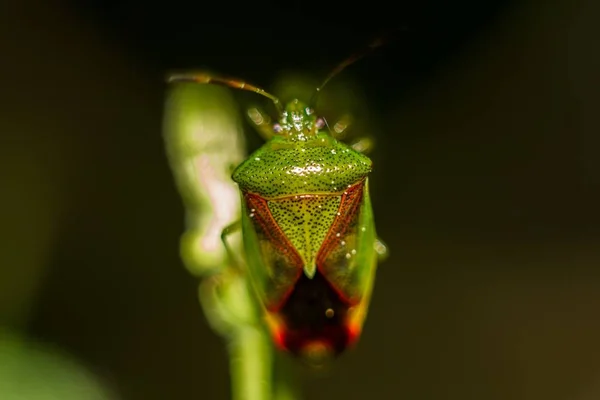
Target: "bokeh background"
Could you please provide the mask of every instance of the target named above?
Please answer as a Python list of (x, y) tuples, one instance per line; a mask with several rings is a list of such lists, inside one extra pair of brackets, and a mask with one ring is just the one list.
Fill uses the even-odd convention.
[[(39, 357), (67, 357), (70, 367), (121, 399), (227, 399), (229, 395), (228, 362), (222, 340), (207, 327), (196, 297), (197, 283), (179, 261), (179, 237), (184, 229), (184, 211), (167, 163), (161, 129), (165, 91), (164, 72), (174, 68), (205, 68), (244, 78), (268, 89), (280, 71), (305, 71), (317, 79), (384, 28), (404, 28), (396, 41), (345, 71), (331, 91), (353, 81), (352, 95), (369, 105), (354, 112), (377, 138), (372, 190), (378, 230), (391, 249), (391, 258), (380, 267), (371, 310), (361, 343), (330, 370), (316, 375), (299, 370), (306, 399), (504, 399), (584, 400), (600, 398), (600, 115), (599, 3), (593, 0), (412, 2), (344, 4), (328, 12), (321, 3), (278, 3), (212, 4), (182, 0), (147, 2), (135, 0), (42, 1), (3, 1), (0, 10), (0, 321), (6, 334), (0, 335), (0, 398), (42, 399), (24, 391), (49, 384), (52, 361), (39, 368)], [(235, 92), (242, 110), (254, 96)]]

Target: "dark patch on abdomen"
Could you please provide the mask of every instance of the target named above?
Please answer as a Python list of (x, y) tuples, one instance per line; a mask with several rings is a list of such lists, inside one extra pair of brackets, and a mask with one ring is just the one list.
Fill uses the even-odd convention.
[[(301, 275), (288, 299), (280, 311), (285, 323), (283, 342), (284, 346), (291, 352), (298, 355), (306, 345), (315, 342), (320, 342), (331, 347), (336, 354), (343, 352), (347, 346), (349, 337), (346, 325), (346, 317), (348, 306), (339, 296), (318, 270), (313, 279), (309, 279), (305, 274)], [(327, 316), (327, 309), (334, 311), (332, 316)]]

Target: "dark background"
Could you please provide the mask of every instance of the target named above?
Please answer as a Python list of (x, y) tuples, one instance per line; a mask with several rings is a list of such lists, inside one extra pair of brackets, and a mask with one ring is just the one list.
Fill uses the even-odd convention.
[[(535, 2), (479, 1), (347, 4), (325, 10), (325, 4), (284, 3), (207, 4), (200, 1), (25, 1), (3, 2), (0, 7), (1, 239), (0, 311), (3, 323), (71, 353), (122, 394), (123, 399), (225, 399), (229, 396), (228, 363), (222, 341), (208, 328), (196, 298), (197, 283), (178, 260), (179, 237), (183, 230), (183, 209), (166, 160), (161, 129), (166, 71), (175, 68), (205, 68), (244, 78), (268, 89), (276, 73), (289, 68), (321, 76), (383, 29), (403, 28), (395, 41), (342, 73), (359, 83), (378, 142), (372, 192), (378, 230), (391, 249), (391, 258), (381, 266), (368, 322), (360, 345), (327, 373), (314, 377), (302, 372), (304, 395), (311, 399), (506, 399), (583, 400), (600, 398), (600, 276), (600, 201), (599, 76), (600, 4), (592, 0)], [(236, 93), (242, 107), (248, 96)]]

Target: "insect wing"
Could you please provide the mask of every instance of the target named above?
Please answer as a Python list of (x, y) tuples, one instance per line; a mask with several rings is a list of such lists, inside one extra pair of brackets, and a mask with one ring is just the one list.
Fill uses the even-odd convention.
[(351, 187), (344, 193), (337, 218), (334, 222), (317, 257), (317, 264), (320, 271), (339, 294), (352, 305), (358, 304), (370, 293), (377, 255), (375, 251), (375, 232), (371, 204), (368, 189), (368, 179), (365, 180)]
[(266, 200), (257, 195), (247, 193), (242, 195), (244, 206), (242, 220), (242, 227), (244, 234), (244, 245), (246, 252), (248, 268), (259, 297), (266, 307), (272, 311), (276, 311), (293, 288), (294, 284), (302, 272), (302, 260), (271, 214)]

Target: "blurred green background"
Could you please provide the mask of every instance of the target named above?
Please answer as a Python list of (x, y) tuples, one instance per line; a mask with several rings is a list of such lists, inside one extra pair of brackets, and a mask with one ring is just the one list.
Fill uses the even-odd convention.
[[(18, 390), (41, 388), (53, 379), (36, 356), (63, 355), (85, 373), (91, 389), (99, 381), (114, 399), (227, 399), (229, 394), (228, 363), (223, 342), (207, 326), (197, 300), (197, 282), (184, 268), (178, 256), (184, 213), (166, 158), (161, 128), (165, 87), (163, 73), (172, 68), (205, 68), (244, 78), (268, 89), (281, 70), (307, 71), (318, 78), (390, 23), (408, 28), (399, 40), (347, 70), (331, 91), (350, 81), (357, 84), (354, 94), (369, 104), (368, 110), (353, 110), (378, 139), (372, 188), (378, 231), (391, 248), (391, 256), (379, 270), (372, 306), (361, 343), (331, 370), (315, 376), (300, 370), (306, 399), (509, 399), (584, 400), (600, 398), (600, 161), (599, 74), (600, 3), (591, 0), (535, 2), (437, 2), (347, 5), (331, 13), (309, 3), (274, 6), (262, 3), (210, 5), (182, 0), (170, 2), (21, 0), (0, 4), (0, 239), (0, 321), (8, 333), (0, 337), (0, 398), (12, 390), (17, 399), (45, 399)], [(235, 93), (241, 108), (261, 100), (247, 93)], [(74, 385), (88, 385), (75, 379), (64, 378)]]

